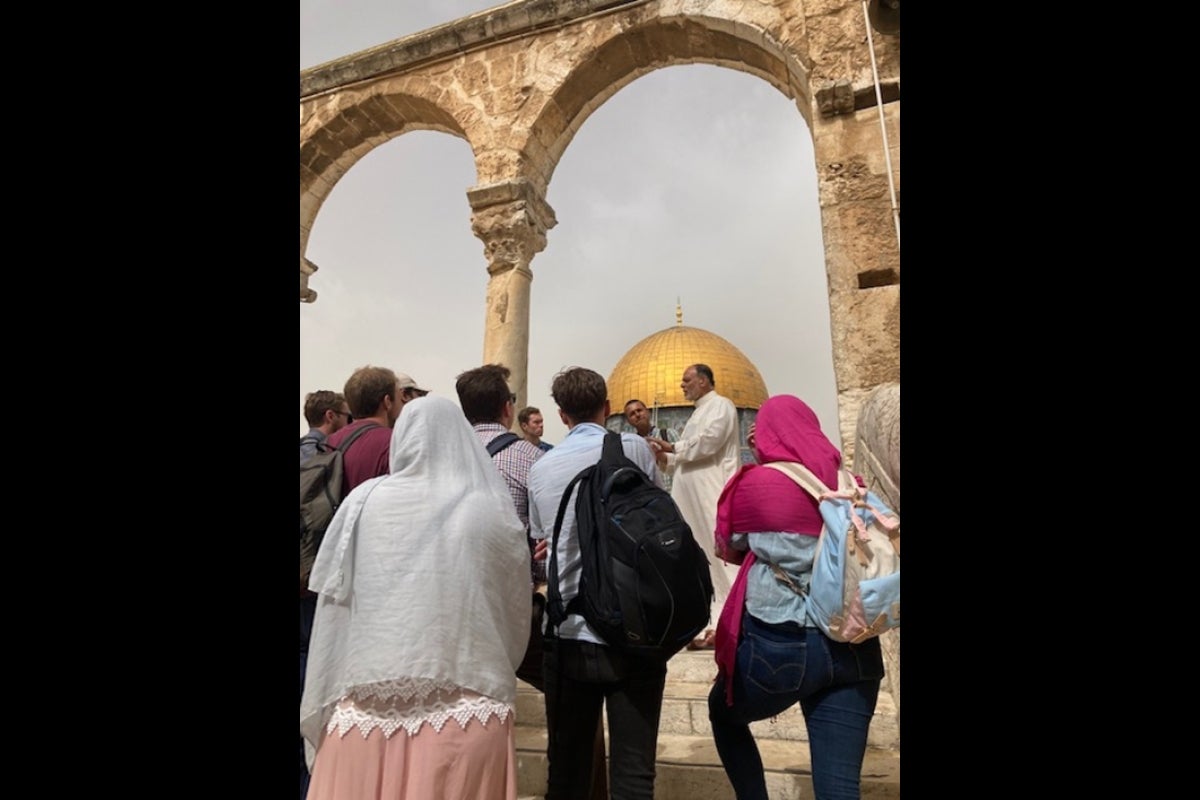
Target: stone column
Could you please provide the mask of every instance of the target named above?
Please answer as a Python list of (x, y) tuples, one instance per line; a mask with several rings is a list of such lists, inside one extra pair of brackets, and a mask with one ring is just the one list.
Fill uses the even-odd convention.
[(534, 255), (545, 248), (547, 231), (557, 222), (553, 211), (533, 186), (524, 177), (468, 189), (468, 199), (472, 209), (472, 232), (483, 242), (490, 277), (487, 289), (483, 363), (502, 363), (512, 371), (510, 381), (519, 406), (526, 404), (530, 307), (532, 273), (529, 265)]

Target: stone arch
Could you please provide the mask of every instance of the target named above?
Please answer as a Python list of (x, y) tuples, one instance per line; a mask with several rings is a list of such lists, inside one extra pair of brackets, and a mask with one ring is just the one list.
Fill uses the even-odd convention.
[[(333, 184), (362, 154), (413, 125), (460, 135), (471, 144), (479, 185), (468, 191), (472, 230), (484, 244), (489, 280), (484, 356), (511, 364), (522, 387), (527, 353), (530, 263), (557, 220), (543, 198), (555, 166), (584, 119), (622, 87), (650, 71), (675, 64), (708, 63), (758, 75), (795, 101), (813, 136), (829, 298), (841, 439), (852, 444), (858, 408), (873, 386), (899, 380), (899, 35), (871, 39), (861, 0), (777, 0), (749, 3), (738, 0), (515, 0), (301, 73), (301, 302), (314, 300), (307, 278), (317, 268), (303, 256), (308, 228)], [(401, 96), (412, 99), (413, 109), (388, 108), (392, 103), (369, 98)]]
[(320, 208), (338, 181), (363, 157), (377, 147), (408, 132), (419, 130), (432, 130), (458, 137), (473, 145), (467, 131), (451, 112), (437, 103), (418, 95), (400, 92), (357, 94), (345, 92), (330, 98), (329, 103), (310, 109), (307, 119), (301, 120), (300, 163), (300, 234), (301, 300), (308, 302), (316, 300), (316, 292), (307, 288), (306, 278), (318, 269), (305, 256), (309, 236)]
[[(552, 175), (575, 134), (590, 115), (617, 92), (640, 77), (667, 66), (703, 63), (744, 72), (767, 81), (797, 106), (811, 136), (809, 75), (797, 56), (757, 22), (688, 13), (682, 4), (675, 3), (631, 24), (597, 28), (585, 33), (554, 33), (564, 44), (554, 52), (552, 74), (560, 77), (558, 81), (544, 80), (535, 63), (525, 63), (527, 84), (493, 88), (495, 94), (483, 102), (524, 107), (515, 115), (520, 124), (495, 124), (499, 118), (476, 120), (489, 128), (487, 151), (477, 154), (477, 170), (484, 185), (469, 193), (473, 214), (473, 229), (484, 243), (489, 264), (488, 315), (485, 332), (485, 360), (501, 361), (514, 367), (513, 385), (523, 397), (528, 356), (527, 336), (533, 259), (546, 245), (546, 232), (557, 223), (553, 211), (544, 201)], [(775, 14), (770, 15), (776, 31), (785, 27)], [(462, 71), (482, 71), (469, 63)], [(577, 46), (589, 36), (595, 44)]]
[(515, 146), (521, 151), (520, 170), (544, 195), (554, 170), (578, 130), (596, 109), (627, 85), (646, 74), (665, 67), (701, 63), (737, 70), (762, 78), (794, 102), (809, 129), (812, 102), (807, 72), (796, 56), (761, 28), (742, 21), (683, 14), (655, 17), (621, 31), (590, 52), (570, 69), (569, 74), (544, 102), (538, 117), (531, 122), (525, 141)]

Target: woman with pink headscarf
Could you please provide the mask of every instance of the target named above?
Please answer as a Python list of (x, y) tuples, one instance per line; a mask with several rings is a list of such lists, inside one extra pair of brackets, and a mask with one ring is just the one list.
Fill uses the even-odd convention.
[(764, 769), (749, 723), (777, 715), (799, 702), (808, 728), (815, 800), (859, 800), (862, 763), (884, 668), (878, 637), (856, 645), (831, 640), (807, 620), (806, 595), (822, 521), (817, 502), (786, 474), (760, 465), (778, 461), (799, 462), (829, 486), (836, 487), (841, 454), (822, 432), (816, 414), (796, 396), (780, 395), (769, 398), (758, 411), (751, 440), (758, 464), (744, 465), (726, 484), (718, 503), (715, 537), (717, 555), (741, 567), (720, 616), (716, 633), (716, 657), (719, 673), (708, 702), (715, 744), (738, 800), (767, 800)]

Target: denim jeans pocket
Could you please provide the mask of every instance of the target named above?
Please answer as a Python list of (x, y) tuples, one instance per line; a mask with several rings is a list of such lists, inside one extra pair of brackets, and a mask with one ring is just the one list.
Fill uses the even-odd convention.
[(804, 678), (806, 662), (806, 642), (802, 639), (784, 641), (766, 638), (753, 632), (747, 631), (739, 647), (737, 669), (742, 672), (744, 679), (765, 693), (786, 693), (798, 691)]

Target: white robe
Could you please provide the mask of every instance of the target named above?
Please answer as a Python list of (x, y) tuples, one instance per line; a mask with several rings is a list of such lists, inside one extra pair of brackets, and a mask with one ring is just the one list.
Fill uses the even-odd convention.
[(740, 465), (740, 448), (737, 412), (732, 402), (714, 390), (699, 398), (695, 404), (695, 409), (674, 447), (674, 453), (668, 453), (666, 471), (672, 475), (671, 493), (696, 538), (708, 555), (714, 591), (713, 626), (729, 592), (736, 568), (728, 568), (715, 553), (715, 523), (717, 502), (724, 486)]

